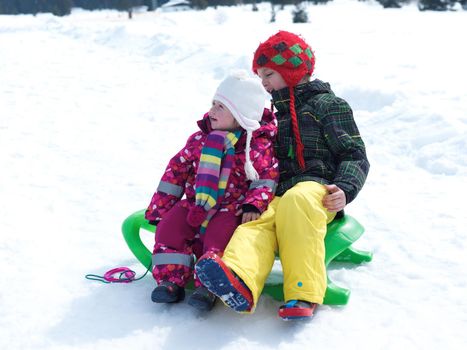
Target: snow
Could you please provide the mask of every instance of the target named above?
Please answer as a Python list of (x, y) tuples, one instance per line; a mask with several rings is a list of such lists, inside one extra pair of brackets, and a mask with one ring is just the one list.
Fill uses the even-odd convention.
[[(2, 268), (0, 284), (0, 348), (5, 349), (334, 349), (464, 349), (467, 345), (467, 217), (463, 203), (467, 197), (467, 49), (458, 36), (467, 31), (467, 12), (419, 12), (414, 5), (384, 10), (376, 3), (336, 0), (325, 6), (308, 6), (309, 24), (292, 24), (290, 7), (277, 13), (277, 23), (269, 23), (270, 4), (260, 4), (258, 12), (251, 12), (251, 6), (220, 7), (216, 10), (172, 12), (138, 12), (131, 21), (124, 12), (74, 10), (70, 16), (60, 18), (47, 14), (0, 17), (0, 260)], [(347, 307), (322, 306), (311, 323), (284, 323), (277, 318), (278, 302), (263, 296), (254, 315), (238, 315), (220, 304), (209, 314), (199, 314), (185, 303), (169, 306), (152, 304), (149, 296), (154, 284), (150, 276), (134, 283), (106, 285), (84, 279), (86, 273), (101, 274), (116, 266), (130, 266), (140, 275), (145, 271), (126, 247), (119, 227), (128, 214), (146, 207), (169, 158), (196, 128), (195, 122), (208, 108), (217, 84), (231, 69), (248, 69), (256, 46), (280, 28), (303, 34), (317, 55), (316, 77), (330, 82), (335, 92), (350, 101), (372, 165), (366, 186), (346, 211), (365, 225), (366, 233), (354, 246), (374, 252), (373, 262), (359, 266), (335, 265), (329, 273), (333, 281), (352, 290)]]

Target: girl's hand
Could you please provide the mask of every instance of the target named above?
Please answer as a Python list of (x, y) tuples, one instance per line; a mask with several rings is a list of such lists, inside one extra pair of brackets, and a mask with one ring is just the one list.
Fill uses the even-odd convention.
[(242, 209), (241, 209), (237, 211), (235, 215), (238, 216), (242, 215), (242, 224), (247, 223), (247, 222), (256, 220), (260, 217), (260, 213), (255, 212), (251, 212), (243, 213)]
[(337, 186), (332, 184), (330, 185), (324, 185), (329, 193), (323, 197), (322, 203), (325, 208), (330, 212), (338, 212), (342, 210), (346, 205), (346, 198), (345, 193)]

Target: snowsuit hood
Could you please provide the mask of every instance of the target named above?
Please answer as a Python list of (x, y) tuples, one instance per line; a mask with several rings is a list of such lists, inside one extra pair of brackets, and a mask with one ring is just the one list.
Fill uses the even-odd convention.
[[(274, 115), (269, 109), (264, 109), (260, 128), (253, 132), (250, 153), (250, 157), (254, 166), (258, 173), (260, 179), (252, 181), (248, 180), (244, 169), (245, 161), (246, 132), (243, 133), (235, 145), (234, 164), (231, 170), (224, 196), (218, 210), (234, 212), (246, 205), (255, 207), (258, 212), (262, 213), (274, 196), (279, 174), (278, 162), (274, 154), (274, 142), (277, 132), (277, 123)], [(195, 184), (196, 176), (202, 150), (207, 137), (212, 130), (207, 112), (202, 119), (197, 122), (199, 130), (190, 136), (185, 145), (169, 162), (159, 184), (158, 189), (154, 194), (146, 213), (146, 219), (157, 222), (178, 202), (182, 201), (181, 205), (188, 209), (194, 205), (196, 193)]]

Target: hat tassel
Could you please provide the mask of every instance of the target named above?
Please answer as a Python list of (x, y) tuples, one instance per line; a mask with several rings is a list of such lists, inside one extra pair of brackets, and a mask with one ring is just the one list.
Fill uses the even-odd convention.
[(259, 179), (259, 176), (251, 161), (250, 156), (250, 145), (252, 137), (252, 133), (251, 131), (247, 131), (247, 136), (245, 152), (246, 160), (244, 168), (245, 170), (246, 175), (249, 180), (254, 181)]
[(301, 169), (303, 170), (305, 169), (304, 152), (304, 146), (301, 139), (299, 130), (297, 117), (295, 109), (295, 100), (294, 89), (290, 85), (289, 89), (290, 99), (290, 112), (292, 121), (292, 125), (296, 146), (296, 152), (297, 160)]

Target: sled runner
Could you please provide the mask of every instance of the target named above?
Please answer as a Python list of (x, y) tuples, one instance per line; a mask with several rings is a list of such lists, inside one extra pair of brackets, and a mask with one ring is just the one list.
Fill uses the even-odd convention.
[[(373, 253), (356, 250), (351, 245), (363, 234), (364, 230), (363, 226), (355, 219), (347, 214), (343, 217), (335, 220), (328, 225), (325, 240), (325, 248), (326, 250), (325, 261), (326, 268), (332, 262), (347, 262), (358, 264), (371, 261)], [(146, 268), (150, 269), (152, 264), (152, 253), (143, 242), (140, 235), (143, 230), (149, 233), (155, 234), (156, 227), (148, 222), (144, 217), (145, 209), (133, 213), (122, 223), (122, 230), (125, 241), (134, 255)], [(281, 301), (283, 300), (283, 277), (278, 260), (269, 277), (262, 292), (269, 295), (275, 299)], [(336, 285), (327, 277), (327, 287), (323, 303), (329, 305), (343, 305), (347, 304), (350, 294), (350, 290)]]

